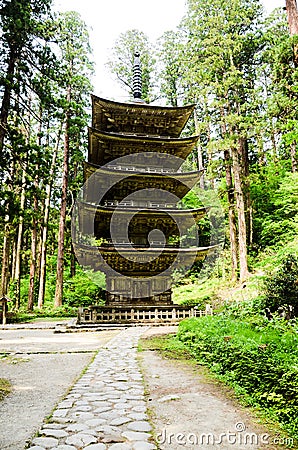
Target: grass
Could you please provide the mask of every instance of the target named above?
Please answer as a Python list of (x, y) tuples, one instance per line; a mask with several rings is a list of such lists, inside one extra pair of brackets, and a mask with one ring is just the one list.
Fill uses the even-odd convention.
[(7, 379), (1, 378), (0, 379), (0, 400), (1, 402), (4, 398), (6, 396), (10, 393), (12, 389), (12, 385), (11, 384)]
[(138, 347), (139, 351), (143, 351), (147, 350), (160, 352), (163, 356), (170, 359), (183, 360), (189, 360), (190, 356), (190, 353), (186, 346), (181, 342), (175, 339), (174, 339), (172, 335), (164, 335), (160, 336), (156, 336), (145, 338), (140, 339)]
[(229, 399), (235, 404), (235, 408), (239, 407), (247, 409), (257, 423), (265, 427), (264, 432), (269, 433), (270, 435), (280, 439), (280, 444), (274, 448), (283, 450), (293, 448), (293, 443), (295, 439), (288, 437), (287, 433), (276, 420), (275, 417), (271, 417), (262, 409), (255, 405), (248, 403), (242, 391), (240, 393), (221, 377), (204, 364), (194, 357), (187, 345), (177, 339), (176, 335), (163, 335), (144, 338), (139, 341), (139, 351), (156, 351), (166, 358), (175, 361), (179, 360), (192, 368), (194, 375), (199, 374), (205, 380), (203, 384), (207, 383), (210, 386), (211, 392), (217, 392)]

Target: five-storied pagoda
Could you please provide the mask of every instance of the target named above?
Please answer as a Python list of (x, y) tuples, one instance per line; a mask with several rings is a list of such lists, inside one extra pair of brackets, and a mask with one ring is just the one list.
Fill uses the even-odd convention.
[(179, 137), (193, 110), (195, 105), (180, 107), (163, 107), (148, 105), (141, 100), (140, 60), (136, 54), (134, 78), (134, 101), (130, 103), (120, 103), (92, 96), (92, 126), (89, 130), (89, 148), (88, 161), (84, 166), (85, 182), (82, 200), (77, 202), (77, 229), (73, 236), (75, 253), (80, 264), (95, 271), (103, 271), (106, 276), (106, 306), (93, 306), (80, 309), (79, 323), (136, 322), (173, 322), (192, 315), (194, 310), (190, 307), (174, 305), (171, 298), (171, 273), (178, 268), (190, 266), (195, 262), (204, 259), (210, 248), (197, 246), (182, 247), (180, 238), (206, 214), (205, 208), (190, 210), (181, 209), (179, 202), (200, 178), (201, 172), (181, 172), (181, 166), (196, 144), (198, 137), (183, 138)]

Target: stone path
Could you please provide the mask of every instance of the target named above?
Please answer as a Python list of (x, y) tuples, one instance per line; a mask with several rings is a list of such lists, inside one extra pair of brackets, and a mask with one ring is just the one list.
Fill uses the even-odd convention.
[(28, 448), (35, 450), (53, 449), (58, 450), (76, 450), (80, 449), (99, 450), (144, 450), (157, 449), (152, 442), (151, 427), (146, 414), (146, 406), (142, 376), (137, 363), (137, 345), (139, 337), (147, 330), (143, 327), (135, 327), (124, 330), (120, 333), (101, 349), (85, 373), (74, 386), (62, 402), (58, 404), (49, 422), (45, 422), (39, 432), (39, 437), (34, 438)]

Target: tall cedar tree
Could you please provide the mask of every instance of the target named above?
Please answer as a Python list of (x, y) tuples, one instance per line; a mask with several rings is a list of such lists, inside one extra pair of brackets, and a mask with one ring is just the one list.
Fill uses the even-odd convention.
[(67, 203), (69, 191), (69, 186), (70, 158), (74, 161), (76, 158), (75, 152), (79, 153), (78, 156), (82, 161), (84, 157), (82, 151), (84, 144), (87, 140), (85, 132), (87, 121), (85, 109), (88, 103), (91, 90), (90, 78), (92, 71), (92, 65), (90, 61), (90, 51), (88, 31), (85, 24), (80, 18), (79, 14), (74, 12), (71, 12), (60, 15), (59, 22), (60, 33), (58, 39), (61, 52), (61, 63), (64, 68), (64, 74), (63, 81), (65, 92), (65, 97), (61, 99), (61, 103), (64, 113), (64, 139), (63, 160), (62, 185), (59, 226), (56, 283), (54, 306), (57, 307), (61, 306), (63, 302), (63, 282), (65, 247), (65, 236), (67, 212)]
[[(252, 125), (254, 113), (255, 57), (260, 47), (260, 42), (257, 24), (261, 17), (262, 9), (260, 0), (187, 0), (188, 11), (185, 19), (182, 24), (185, 37), (184, 48), (180, 58), (183, 65), (184, 82), (190, 99), (202, 102), (197, 107), (207, 110), (205, 117), (206, 127), (210, 129), (209, 149), (216, 150), (215, 160), (223, 155), (222, 161), (227, 171), (227, 182), (229, 206), (230, 233), (235, 231), (234, 217), (237, 217), (237, 242), (240, 280), (244, 281), (248, 277), (247, 250), (251, 210), (250, 203), (248, 169), (248, 139)], [(232, 248), (232, 262), (236, 260), (236, 244)], [(235, 240), (232, 233), (230, 238), (231, 244)], [(231, 213), (235, 206), (235, 215)], [(233, 267), (233, 276), (235, 276), (235, 267)]]

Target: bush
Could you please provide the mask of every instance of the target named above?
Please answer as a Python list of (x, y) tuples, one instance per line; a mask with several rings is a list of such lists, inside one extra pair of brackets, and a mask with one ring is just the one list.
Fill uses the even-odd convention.
[(276, 312), (278, 308), (283, 307), (286, 305), (293, 305), (295, 316), (298, 316), (298, 260), (296, 256), (289, 254), (291, 255), (286, 256), (282, 262), (281, 266), (278, 270), (265, 280), (265, 290), (264, 307), (269, 308), (272, 312)]
[(283, 329), (275, 328), (271, 322), (267, 322), (267, 327), (261, 319), (259, 328), (243, 320), (235, 319), (223, 315), (219, 316), (189, 319), (180, 323), (177, 337), (190, 351), (199, 362), (208, 366), (221, 379), (230, 385), (245, 399), (248, 404), (260, 407), (267, 411), (270, 416), (274, 418), (298, 439), (298, 328), (284, 325)]

